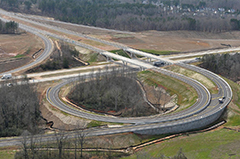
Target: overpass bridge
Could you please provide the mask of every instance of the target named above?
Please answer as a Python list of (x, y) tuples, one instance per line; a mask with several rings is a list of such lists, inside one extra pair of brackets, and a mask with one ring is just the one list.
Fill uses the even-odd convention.
[(108, 60), (112, 61), (114, 59), (119, 60), (123, 62), (123, 64), (127, 65), (128, 63), (131, 64), (141, 67), (139, 68), (142, 70), (148, 69), (154, 66), (151, 64), (140, 61), (139, 60), (131, 59), (115, 54), (110, 52), (104, 51), (105, 52), (100, 52), (101, 55), (106, 56)]
[(151, 62), (152, 59), (163, 62), (168, 65), (170, 65), (176, 62), (174, 62), (174, 61), (160, 57), (161, 56), (158, 56), (148, 53), (134, 49), (130, 48), (124, 48), (126, 49), (122, 49), (127, 52), (131, 55), (132, 58), (134, 56), (132, 55), (137, 55), (145, 57)]

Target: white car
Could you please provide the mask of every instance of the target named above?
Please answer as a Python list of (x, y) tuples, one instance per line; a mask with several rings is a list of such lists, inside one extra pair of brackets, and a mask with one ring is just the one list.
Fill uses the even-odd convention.
[(14, 85), (11, 83), (7, 83), (7, 87), (12, 87)]

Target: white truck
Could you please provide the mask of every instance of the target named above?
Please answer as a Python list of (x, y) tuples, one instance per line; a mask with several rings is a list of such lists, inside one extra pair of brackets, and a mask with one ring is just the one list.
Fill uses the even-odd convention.
[(5, 74), (0, 78), (3, 79), (11, 79), (12, 78), (12, 74)]

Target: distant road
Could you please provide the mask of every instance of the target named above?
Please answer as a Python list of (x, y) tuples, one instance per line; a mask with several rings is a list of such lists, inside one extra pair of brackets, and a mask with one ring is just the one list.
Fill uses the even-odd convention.
[(38, 16), (39, 17), (24, 14), (18, 13), (16, 15), (21, 17), (34, 19), (37, 20), (41, 20), (45, 21), (52, 22), (59, 24), (62, 24), (74, 26), (86, 28), (97, 30), (102, 30), (108, 32), (120, 33), (125, 34), (136, 34), (133, 32), (127, 31), (123, 31), (111, 29), (102, 28), (98, 27), (90, 26), (85, 25), (77, 24), (66, 22), (56, 20), (48, 19), (50, 18), (45, 18)]
[(231, 48), (217, 49), (205, 51), (203, 51), (192, 53), (186, 53), (182, 54), (168, 55), (164, 56), (164, 58), (172, 60), (174, 59), (178, 59), (192, 57), (197, 56), (195, 57), (200, 56), (202, 56), (208, 54), (215, 54), (219, 53), (219, 54), (227, 52), (231, 52), (236, 51), (234, 52), (240, 51), (240, 47), (229, 47)]

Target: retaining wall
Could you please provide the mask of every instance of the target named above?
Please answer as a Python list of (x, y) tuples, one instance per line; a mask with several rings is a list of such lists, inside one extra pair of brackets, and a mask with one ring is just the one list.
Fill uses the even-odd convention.
[(160, 134), (166, 134), (175, 133), (184, 132), (205, 127), (217, 120), (222, 114), (224, 110), (225, 109), (222, 109), (217, 112), (213, 114), (210, 114), (206, 116), (199, 117), (198, 119), (194, 120), (193, 119), (188, 121), (179, 122), (166, 124), (160, 124), (159, 123), (158, 128), (151, 128), (142, 130), (134, 131), (134, 133), (143, 134), (153, 135)]

